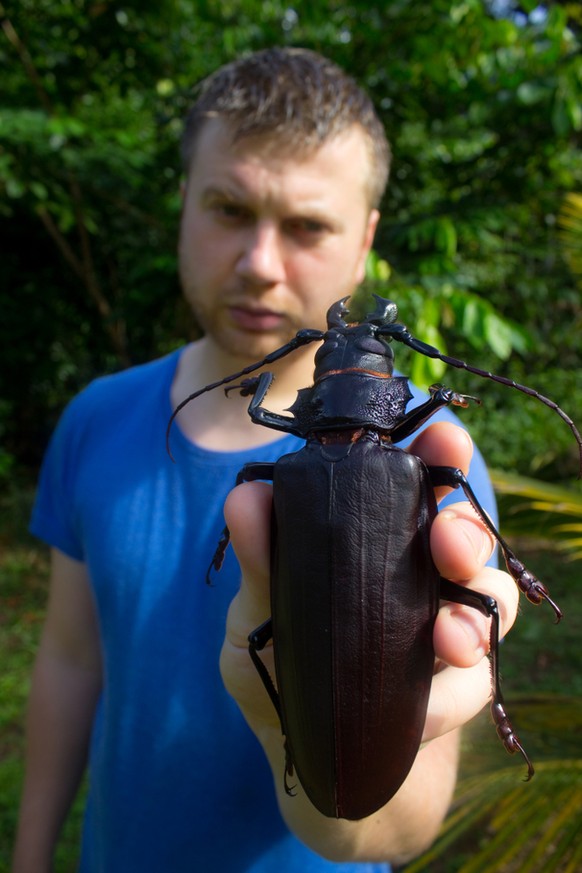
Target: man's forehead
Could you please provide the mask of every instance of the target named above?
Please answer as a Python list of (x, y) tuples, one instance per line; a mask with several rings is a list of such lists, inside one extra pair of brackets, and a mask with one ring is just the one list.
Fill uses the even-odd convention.
[(277, 158), (283, 160), (289, 159), (298, 162), (308, 160), (333, 145), (358, 140), (367, 148), (367, 136), (361, 127), (355, 124), (322, 140), (306, 135), (302, 137), (296, 131), (292, 137), (288, 131), (278, 129), (258, 132), (240, 133), (233, 121), (219, 116), (210, 116), (204, 123), (198, 135), (198, 148), (194, 150), (193, 161), (200, 146), (208, 146), (212, 149), (218, 148), (234, 157), (255, 154), (268, 159)]

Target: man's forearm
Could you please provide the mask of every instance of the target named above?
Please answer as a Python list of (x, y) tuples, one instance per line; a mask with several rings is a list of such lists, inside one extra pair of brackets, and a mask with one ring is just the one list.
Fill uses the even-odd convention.
[(61, 826), (76, 792), (84, 770), (93, 715), (101, 684), (100, 676), (86, 669), (73, 665), (46, 651), (41, 644), (33, 674), (26, 729), (26, 766), (18, 832), (14, 851), (13, 873), (47, 873), (51, 870), (52, 856)]

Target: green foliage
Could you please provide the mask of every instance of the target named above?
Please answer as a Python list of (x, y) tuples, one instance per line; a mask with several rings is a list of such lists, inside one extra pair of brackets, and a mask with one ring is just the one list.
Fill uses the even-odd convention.
[[(559, 253), (558, 214), (565, 195), (582, 186), (582, 57), (579, 50), (580, 16), (577, 4), (517, 5), (479, 0), (440, 0), (428, 5), (402, 0), (351, 5), (334, 0), (290, 6), (276, 0), (127, 2), (87, 0), (24, 0), (0, 4), (2, 85), (0, 103), (0, 226), (5, 252), (0, 262), (3, 317), (0, 321), (0, 427), (4, 444), (0, 473), (8, 469), (12, 458), (36, 464), (56, 416), (66, 400), (94, 375), (159, 355), (196, 333), (179, 295), (174, 248), (180, 207), (178, 141), (193, 84), (217, 66), (244, 51), (284, 43), (309, 46), (330, 55), (367, 87), (382, 115), (393, 146), (394, 167), (376, 245), (379, 257), (390, 264), (391, 274), (382, 292), (396, 300), (411, 330), (456, 356), (529, 383), (553, 369), (569, 371), (580, 382), (579, 340), (582, 309), (570, 258)], [(425, 383), (443, 378), (433, 362), (403, 358), (399, 368)], [(504, 463), (531, 473), (527, 448), (505, 441)], [(506, 430), (502, 412), (487, 420), (496, 436)], [(485, 453), (496, 452), (496, 438), (483, 434)], [(567, 405), (559, 382), (555, 400)], [(534, 421), (534, 442), (544, 428)]]
[(515, 536), (548, 540), (567, 555), (570, 560), (582, 560), (582, 490), (557, 486), (544, 482), (499, 471), (491, 471), (492, 482), (497, 493), (501, 498), (500, 507), (503, 514), (505, 531)]
[[(571, 431), (557, 415), (534, 399), (503, 386), (467, 379), (473, 393), (482, 398), (483, 406), (460, 411), (464, 422), (468, 426), (475, 441), (481, 447), (489, 467), (558, 483), (571, 484), (579, 473), (579, 450)], [(508, 375), (517, 381), (528, 385), (554, 401), (560, 401), (564, 410), (576, 419), (577, 410), (582, 409), (582, 381), (579, 370), (569, 370), (558, 366), (548, 368), (545, 373), (531, 374), (524, 366), (513, 363)], [(455, 375), (455, 384), (465, 382)]]
[[(553, 615), (547, 604), (535, 607), (523, 600), (520, 613), (499, 654), (506, 709), (536, 770), (531, 782), (524, 783), (525, 767), (520, 755), (509, 758), (498, 740), (489, 712), (485, 711), (463, 731), (460, 778), (449, 817), (432, 849), (404, 869), (409, 873), (441, 873), (477, 871), (481, 873), (544, 873), (580, 870), (581, 833), (582, 703), (582, 615), (579, 608), (579, 564), (566, 562), (561, 554), (547, 550), (530, 538), (511, 541), (521, 560), (546, 586), (565, 614), (559, 626), (552, 623)], [(501, 504), (502, 530), (506, 530), (505, 504)]]
[[(455, 809), (448, 818), (436, 846), (420, 860), (406, 868), (407, 873), (419, 873), (424, 870), (435, 870), (431, 865), (439, 854), (467, 834), (471, 834), (473, 848), (455, 867), (456, 873), (491, 873), (500, 871), (520, 873), (576, 873), (582, 862), (582, 843), (579, 838), (582, 822), (582, 758), (539, 763), (534, 781), (527, 788), (516, 783), (516, 770), (512, 767), (475, 777), (462, 784), (457, 796)], [(482, 828), (486, 838), (479, 841), (478, 832)]]
[[(353, 316), (362, 317), (371, 304), (371, 293), (404, 301), (399, 308), (399, 316), (414, 325), (414, 335), (447, 354), (447, 343), (441, 330), (442, 324), (453, 323), (457, 325), (465, 341), (476, 351), (481, 352), (486, 348), (502, 360), (506, 360), (515, 352), (523, 353), (532, 346), (531, 338), (522, 326), (501, 315), (487, 300), (469, 291), (444, 282), (440, 285), (438, 298), (432, 294), (422, 285), (411, 286), (395, 280), (388, 284), (392, 274), (390, 265), (372, 250), (366, 264), (366, 279), (356, 296), (351, 308)], [(408, 356), (407, 373), (417, 386), (426, 390), (430, 385), (444, 377), (446, 365), (437, 359), (432, 359), (416, 354)]]
[(565, 198), (561, 208), (558, 221), (560, 238), (565, 256), (572, 272), (576, 278), (580, 288), (582, 288), (582, 194), (569, 193)]

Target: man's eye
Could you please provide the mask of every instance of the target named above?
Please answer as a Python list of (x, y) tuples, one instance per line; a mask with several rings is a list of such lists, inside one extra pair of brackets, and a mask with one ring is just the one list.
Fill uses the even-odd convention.
[(225, 202), (223, 203), (217, 203), (213, 205), (213, 209), (216, 214), (223, 219), (229, 221), (242, 221), (250, 219), (250, 213), (248, 209), (239, 205), (232, 203)]
[(290, 219), (286, 224), (288, 231), (293, 234), (316, 237), (322, 235), (326, 232), (327, 228), (323, 222), (316, 219), (300, 218), (295, 219)]

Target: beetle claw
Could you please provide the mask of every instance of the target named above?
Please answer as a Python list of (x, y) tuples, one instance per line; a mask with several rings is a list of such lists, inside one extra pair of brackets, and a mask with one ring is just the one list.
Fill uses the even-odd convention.
[(288, 781), (288, 777), (293, 777), (294, 773), (294, 766), (290, 756), (289, 750), (286, 741), (285, 744), (285, 758), (284, 781), (284, 786), (286, 794), (292, 797), (296, 796), (296, 784), (290, 785)]
[(556, 618), (554, 623), (556, 624), (560, 623), (560, 622), (563, 617), (563, 612), (555, 602), (551, 598), (546, 590), (542, 594), (543, 599), (546, 600), (553, 609), (555, 613)]
[(530, 781), (535, 772), (533, 765), (530, 760), (506, 713), (503, 705), (500, 700), (494, 700), (491, 705), (491, 712), (497, 733), (505, 748), (511, 754), (520, 753), (527, 764), (528, 771), (524, 781)]
[(229, 393), (231, 391), (239, 390), (242, 397), (254, 395), (257, 389), (259, 381), (259, 377), (252, 377), (247, 379), (243, 379), (239, 384), (227, 387), (223, 390), (227, 397)]
[(544, 600), (553, 608), (556, 618), (556, 623), (559, 623), (563, 615), (562, 611), (550, 596), (547, 588), (537, 577), (526, 568), (524, 564), (513, 555), (507, 555), (507, 566), (511, 575), (519, 588), (530, 602), (535, 605), (539, 605)]
[(292, 775), (293, 768), (291, 765), (291, 774), (286, 766), (285, 770), (284, 779), (284, 786), (286, 794), (291, 797), (296, 797), (296, 784), (290, 785), (287, 779), (288, 775)]
[(468, 408), (471, 401), (477, 405), (482, 405), (482, 401), (478, 398), (474, 396), (461, 394), (456, 392), (452, 392), (451, 402), (453, 406), (464, 408)]

